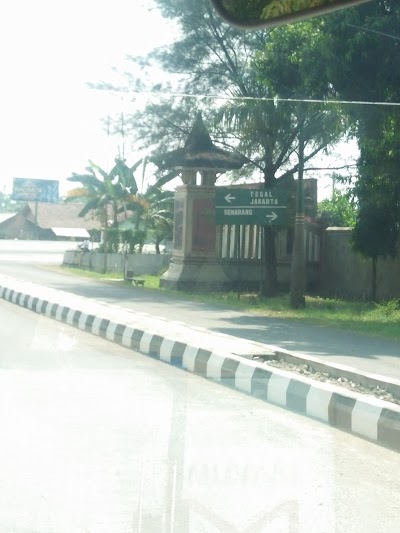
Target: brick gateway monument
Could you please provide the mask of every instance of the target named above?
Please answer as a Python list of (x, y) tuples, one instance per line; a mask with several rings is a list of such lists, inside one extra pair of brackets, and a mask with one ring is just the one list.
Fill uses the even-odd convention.
[(215, 185), (218, 175), (227, 171), (241, 168), (246, 161), (243, 156), (221, 149), (214, 145), (200, 113), (199, 112), (185, 143), (184, 147), (170, 152), (154, 159), (155, 164), (162, 170), (179, 170), (183, 185), (177, 187), (175, 195), (173, 251), (169, 268), (160, 281), (160, 286), (170, 288), (185, 290), (218, 290), (229, 287), (231, 283), (223, 270), (217, 249), (218, 233), (222, 228), (215, 223)]

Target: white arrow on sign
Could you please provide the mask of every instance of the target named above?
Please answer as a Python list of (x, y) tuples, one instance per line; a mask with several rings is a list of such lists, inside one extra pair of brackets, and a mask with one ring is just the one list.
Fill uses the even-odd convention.
[(270, 215), (266, 215), (266, 217), (271, 219), (270, 222), (274, 221), (277, 217), (278, 219), (278, 215), (274, 212), (273, 211)]
[(229, 203), (233, 200), (235, 200), (235, 197), (230, 195), (229, 193), (223, 198)]

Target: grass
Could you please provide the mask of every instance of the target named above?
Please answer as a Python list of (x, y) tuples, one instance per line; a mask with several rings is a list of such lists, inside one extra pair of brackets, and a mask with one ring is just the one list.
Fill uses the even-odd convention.
[(79, 276), (89, 278), (101, 280), (119, 280), (123, 281), (123, 276), (121, 273), (109, 272), (105, 273), (107, 274), (90, 271), (82, 270), (78, 268), (68, 267), (62, 267), (56, 267), (56, 270), (59, 270), (59, 268), (64, 272), (65, 272)]
[[(139, 290), (149, 290), (169, 295), (176, 298), (205, 303), (242, 311), (254, 313), (258, 315), (293, 320), (324, 327), (331, 327), (387, 339), (400, 341), (400, 303), (397, 299), (380, 303), (349, 301), (323, 298), (312, 296), (306, 296), (306, 308), (295, 310), (290, 307), (289, 294), (268, 298), (261, 298), (255, 293), (241, 293), (240, 298), (236, 292), (201, 293), (192, 293), (188, 291), (177, 291), (159, 288), (159, 282), (160, 276), (143, 275), (138, 277), (145, 280), (145, 286)], [(62, 267), (62, 271), (85, 277), (101, 280), (116, 280), (130, 288), (131, 283), (124, 281), (121, 274), (111, 273), (102, 274), (80, 270), (75, 268)]]
[[(120, 281), (128, 286), (128, 287), (132, 285), (129, 281), (125, 281), (122, 273), (111, 272), (101, 273), (81, 269), (74, 267), (69, 267), (64, 266), (60, 267), (55, 267), (55, 270), (60, 270), (67, 273), (82, 277), (99, 280), (108, 281)], [(159, 290), (159, 282), (160, 276), (155, 276), (144, 275), (140, 276), (134, 276), (140, 279), (145, 279), (145, 285), (147, 289), (155, 289)]]

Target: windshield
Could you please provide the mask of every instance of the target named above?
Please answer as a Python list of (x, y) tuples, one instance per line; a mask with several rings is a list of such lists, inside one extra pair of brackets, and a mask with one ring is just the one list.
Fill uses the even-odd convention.
[[(397, 532), (400, 503), (400, 365), (398, 254), (400, 211), (399, 164), (400, 8), (396, 0), (372, 1), (320, 15), (320, 2), (267, 1), (270, 12), (312, 10), (320, 16), (277, 27), (242, 30), (223, 21), (209, 0), (186, 0), (53, 2), (16, 0), (0, 7), (2, 84), (0, 103), (1, 160), (0, 171), (0, 418), (0, 533), (124, 533)], [(251, 2), (230, 1), (223, 6), (248, 16)]]

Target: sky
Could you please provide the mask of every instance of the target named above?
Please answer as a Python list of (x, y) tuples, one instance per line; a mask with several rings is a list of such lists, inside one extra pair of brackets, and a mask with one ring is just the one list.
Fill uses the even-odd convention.
[[(24, 0), (10, 0), (0, 3), (0, 63), (1, 73), (0, 108), (0, 189), (11, 193), (13, 177), (60, 180), (60, 194), (75, 186), (65, 180), (74, 172), (82, 173), (90, 160), (109, 170), (121, 144), (121, 139), (107, 135), (103, 122), (106, 117), (129, 111), (129, 104), (119, 96), (92, 89), (88, 86), (89, 82), (109, 81), (113, 79), (113, 68), (123, 69), (127, 55), (144, 55), (154, 48), (173, 41), (174, 31), (170, 21), (163, 19), (156, 8), (150, 11), (151, 0)], [(320, 182), (320, 198), (330, 194), (331, 183), (329, 179)], [(135, 154), (125, 152), (129, 164), (139, 159)]]
[(157, 10), (148, 11), (151, 0), (12, 0), (0, 3), (0, 59), (1, 77), (0, 102), (0, 190), (11, 191), (13, 177), (56, 179), (61, 181), (61, 190), (65, 189), (65, 178), (73, 172), (81, 173), (90, 159), (107, 168), (117, 154), (117, 145), (121, 140), (108, 137), (102, 122), (102, 118), (121, 112), (127, 104), (118, 97), (88, 88), (87, 82), (109, 81), (112, 77), (112, 67), (121, 67), (127, 54), (136, 55), (146, 54), (153, 48), (172, 41), (169, 22), (161, 18)]

